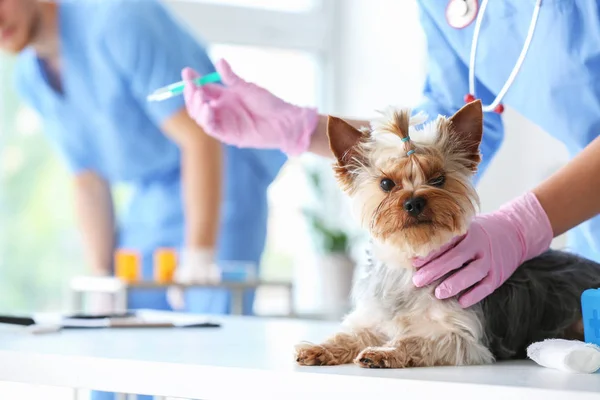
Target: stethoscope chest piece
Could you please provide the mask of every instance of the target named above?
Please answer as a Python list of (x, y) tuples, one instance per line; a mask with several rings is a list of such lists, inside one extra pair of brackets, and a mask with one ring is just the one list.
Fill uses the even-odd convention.
[(446, 13), (446, 20), (450, 26), (457, 29), (461, 29), (467, 26), (473, 22), (477, 16), (479, 5), (477, 0), (450, 0), (447, 5), (445, 15)]

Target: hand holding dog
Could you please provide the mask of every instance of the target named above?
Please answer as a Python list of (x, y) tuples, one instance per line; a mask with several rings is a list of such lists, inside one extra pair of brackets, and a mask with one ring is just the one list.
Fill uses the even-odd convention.
[(414, 266), (418, 269), (413, 278), (413, 283), (419, 287), (426, 286), (450, 273), (454, 273), (439, 284), (435, 291), (436, 298), (445, 299), (460, 295), (458, 300), (461, 306), (466, 308), (477, 303), (489, 295), (505, 282), (523, 262), (540, 254), (549, 248), (553, 237), (553, 232), (548, 217), (533, 193), (528, 193), (505, 205), (495, 212), (478, 216), (473, 220), (466, 235), (454, 241), (453, 245), (423, 259), (415, 259)]

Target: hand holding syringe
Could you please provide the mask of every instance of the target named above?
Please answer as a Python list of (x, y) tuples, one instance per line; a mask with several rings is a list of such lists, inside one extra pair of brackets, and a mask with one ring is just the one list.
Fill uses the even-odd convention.
[[(183, 92), (187, 111), (191, 118), (209, 135), (226, 144), (241, 148), (272, 149), (280, 150), (289, 156), (296, 156), (306, 152), (311, 142), (311, 136), (320, 120), (317, 109), (313, 107), (303, 107), (292, 104), (276, 96), (266, 89), (256, 84), (245, 80), (236, 74), (225, 60), (218, 60), (215, 64), (215, 69), (219, 75), (222, 84), (201, 86), (188, 84), (174, 90)], [(198, 73), (190, 68), (185, 68), (181, 75), (184, 82), (192, 82), (198, 80)], [(209, 75), (199, 79), (204, 83)]]
[[(179, 95), (183, 94), (185, 87), (186, 81), (180, 81), (175, 83), (174, 83), (156, 90), (147, 97), (147, 101), (160, 101), (168, 99), (173, 97)], [(221, 78), (218, 72), (214, 72), (197, 78), (192, 81), (198, 86), (202, 86), (209, 83), (215, 83), (220, 82)]]

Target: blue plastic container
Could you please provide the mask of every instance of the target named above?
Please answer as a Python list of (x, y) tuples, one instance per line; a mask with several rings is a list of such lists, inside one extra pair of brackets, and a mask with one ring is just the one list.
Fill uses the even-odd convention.
[(585, 342), (595, 344), (600, 346), (600, 289), (588, 289), (582, 293), (581, 299), (582, 307), (582, 313), (584, 332), (584, 338)]

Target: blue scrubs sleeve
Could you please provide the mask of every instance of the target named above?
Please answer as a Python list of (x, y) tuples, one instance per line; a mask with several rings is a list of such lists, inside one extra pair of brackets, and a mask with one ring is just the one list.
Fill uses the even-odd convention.
[(170, 13), (165, 7), (155, 0), (147, 0), (142, 2), (129, 2), (120, 6), (117, 15), (110, 19), (105, 30), (105, 51), (120, 72), (135, 98), (144, 109), (155, 124), (160, 125), (166, 119), (186, 105), (181, 95), (159, 102), (147, 102), (147, 95), (161, 87), (181, 80), (181, 70), (186, 67), (193, 67), (199, 74), (203, 75), (214, 71), (214, 67), (204, 48)]
[[(426, 34), (428, 55), (427, 74), (423, 92), (424, 100), (415, 108), (415, 112), (422, 111), (428, 114), (429, 118), (433, 119), (440, 115), (451, 116), (464, 105), (464, 97), (469, 92), (468, 79), (468, 67), (460, 58), (447, 40), (444, 33), (425, 9), (421, 6), (421, 24)], [(504, 132), (502, 120), (500, 114), (487, 112), (484, 115), (484, 124), (483, 137), (480, 149), (482, 156), (482, 161), (479, 166), (478, 171), (474, 179), (475, 183), (479, 182), (481, 176), (487, 169), (491, 160), (497, 152), (503, 140)], [(481, 99), (484, 104), (488, 104), (492, 102), (495, 96), (476, 79), (475, 86), (477, 97)]]

